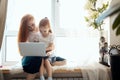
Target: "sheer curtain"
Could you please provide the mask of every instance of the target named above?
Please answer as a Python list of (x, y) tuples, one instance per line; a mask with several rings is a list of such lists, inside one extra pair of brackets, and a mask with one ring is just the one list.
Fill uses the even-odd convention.
[[(6, 61), (17, 61), (22, 59), (18, 58), (21, 56), (18, 54), (17, 43), (17, 32), (19, 28), (19, 23), (21, 18), (24, 14), (28, 13), (32, 14), (35, 18), (36, 23), (38, 24), (39, 20), (44, 17), (47, 16), (49, 19), (50, 17), (51, 24), (53, 24), (52, 29), (55, 30), (56, 40), (56, 55), (66, 58), (67, 60), (74, 61), (81, 61), (81, 63), (84, 63), (84, 61), (94, 61), (98, 60), (99, 56), (98, 51), (98, 41), (99, 35), (98, 31), (93, 29), (93, 28), (88, 27), (86, 22), (85, 21), (84, 16), (88, 14), (84, 8), (85, 5), (87, 0), (39, 0), (33, 1), (25, 0), (27, 1), (15, 0), (9, 0), (7, 15), (6, 26), (6, 40), (5, 49)], [(17, 56), (13, 58), (11, 55), (15, 55)], [(11, 45), (14, 44), (13, 47), (15, 48), (11, 48)], [(34, 6), (30, 6), (33, 4), (34, 1)], [(43, 9), (44, 6), (44, 11)], [(52, 1), (52, 5), (51, 3)], [(14, 50), (14, 54), (13, 52)], [(56, 20), (53, 20), (54, 19)]]
[(99, 57), (98, 50), (98, 41), (99, 35), (98, 31), (93, 29), (93, 28), (88, 27), (84, 17), (87, 15), (87, 11), (85, 9), (85, 5), (87, 0), (58, 0), (59, 2), (59, 20), (57, 28), (58, 27), (59, 27), (57, 31), (60, 31), (63, 35), (60, 37), (56, 37), (56, 51), (57, 55), (64, 57), (69, 61), (72, 61), (79, 62), (81, 65), (85, 63), (85, 62), (96, 61), (98, 60), (98, 55)]
[[(88, 15), (85, 9), (84, 8), (85, 5), (87, 0), (59, 0), (59, 7), (60, 11), (59, 16), (60, 22), (58, 26), (61, 31), (64, 35), (61, 37), (57, 37), (56, 44), (56, 53), (60, 56), (65, 57), (67, 59), (68, 63), (70, 62), (73, 67), (76, 65), (81, 68), (82, 74), (84, 79), (82, 80), (110, 80), (107, 69), (103, 66), (104, 65), (99, 64), (99, 31), (97, 30), (92, 29), (94, 28), (89, 27), (85, 21), (84, 16)], [(104, 27), (108, 27), (108, 25), (104, 25)], [(98, 0), (100, 1), (102, 0)], [(76, 63), (78, 64), (75, 64)]]

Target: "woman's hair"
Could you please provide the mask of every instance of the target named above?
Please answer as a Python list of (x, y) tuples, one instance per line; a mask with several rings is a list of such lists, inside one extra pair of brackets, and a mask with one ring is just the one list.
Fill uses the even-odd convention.
[(20, 26), (18, 34), (18, 42), (26, 42), (29, 35), (28, 24), (29, 21), (34, 20), (34, 17), (32, 15), (28, 14), (24, 16), (23, 16), (20, 23)]
[(42, 19), (39, 24), (39, 28), (44, 27), (47, 25), (48, 25), (49, 31), (51, 34), (52, 32), (49, 19), (46, 17)]

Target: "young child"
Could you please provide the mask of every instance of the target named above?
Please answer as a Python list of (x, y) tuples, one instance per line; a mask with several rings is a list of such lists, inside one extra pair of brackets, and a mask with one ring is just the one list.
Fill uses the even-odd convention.
[(44, 42), (45, 42), (46, 46), (46, 52), (48, 56), (48, 58), (44, 58), (42, 59), (42, 63), (40, 69), (41, 76), (40, 74), (40, 76), (41, 80), (44, 80), (44, 76), (43, 75), (44, 71), (44, 67), (45, 67), (48, 73), (48, 80), (52, 80), (52, 69), (51, 64), (64, 65), (66, 62), (67, 61), (63, 58), (59, 57), (55, 57), (54, 52), (55, 46), (54, 41), (54, 37), (55, 39), (53, 32), (52, 32), (49, 20), (46, 16), (45, 18), (42, 19), (39, 24), (39, 28), (40, 34), (39, 41)]
[[(46, 46), (46, 52), (48, 57), (50, 57), (52, 54), (53, 49), (54, 51), (54, 45), (53, 40), (54, 36), (53, 36), (49, 21), (47, 18), (45, 18), (41, 20), (39, 24), (39, 28), (40, 34), (39, 41), (41, 42), (45, 42)], [(43, 74), (44, 76), (44, 69), (45, 67), (48, 74), (48, 80), (52, 80), (52, 68), (50, 63), (48, 59), (49, 58), (42, 58), (42, 63), (40, 67), (40, 80), (45, 80)]]

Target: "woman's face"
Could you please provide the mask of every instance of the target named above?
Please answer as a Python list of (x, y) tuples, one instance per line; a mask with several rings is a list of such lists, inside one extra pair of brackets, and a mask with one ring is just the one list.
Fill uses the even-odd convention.
[(43, 36), (47, 36), (49, 33), (49, 28), (47, 24), (46, 26), (39, 28), (40, 31)]
[(34, 20), (30, 20), (28, 23), (28, 27), (29, 31), (34, 31), (35, 29), (35, 21)]

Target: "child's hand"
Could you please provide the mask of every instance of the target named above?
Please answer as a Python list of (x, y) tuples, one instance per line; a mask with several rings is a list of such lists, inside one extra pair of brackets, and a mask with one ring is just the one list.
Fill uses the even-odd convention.
[(50, 56), (52, 54), (49, 52), (47, 52), (47, 56)]
[(39, 42), (39, 39), (35, 38), (34, 37), (34, 42)]
[(38, 40), (34, 40), (34, 42), (40, 42)]

